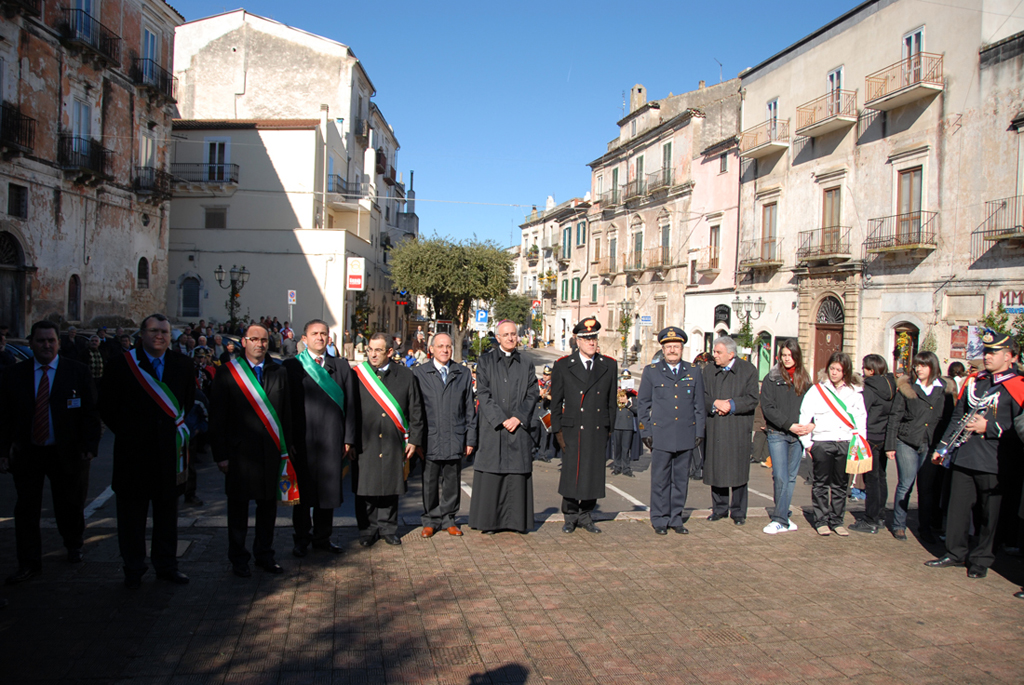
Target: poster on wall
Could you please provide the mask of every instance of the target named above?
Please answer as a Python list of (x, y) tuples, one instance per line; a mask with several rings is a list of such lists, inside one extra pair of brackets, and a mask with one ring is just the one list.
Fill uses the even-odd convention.
[(950, 340), (950, 353), (949, 357), (952, 359), (967, 359), (967, 351), (969, 340), (968, 326), (951, 327)]
[(979, 334), (978, 326), (968, 326), (968, 341), (966, 355), (966, 359), (970, 360), (975, 359), (979, 359), (983, 357), (983, 346)]

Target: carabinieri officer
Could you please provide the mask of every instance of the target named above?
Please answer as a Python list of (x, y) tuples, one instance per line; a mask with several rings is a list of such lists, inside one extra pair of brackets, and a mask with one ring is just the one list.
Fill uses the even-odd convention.
[(681, 535), (689, 533), (682, 520), (688, 491), (689, 471), (693, 450), (702, 444), (705, 428), (704, 386), (701, 371), (682, 359), (682, 349), (688, 338), (682, 330), (669, 326), (659, 333), (658, 340), (662, 346), (663, 360), (649, 365), (644, 369), (638, 396), (638, 416), (641, 439), (652, 452), (650, 520), (656, 534), (666, 536), (668, 526)]

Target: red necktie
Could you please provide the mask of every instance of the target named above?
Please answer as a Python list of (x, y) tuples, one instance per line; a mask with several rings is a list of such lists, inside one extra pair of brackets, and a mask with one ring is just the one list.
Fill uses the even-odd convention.
[(41, 367), (42, 375), (37, 390), (32, 433), (32, 439), (35, 444), (39, 445), (43, 445), (49, 440), (49, 393), (50, 387), (48, 375), (49, 366), (45, 365)]
[(315, 362), (322, 367), (323, 365), (323, 357), (319, 356), (315, 358)]

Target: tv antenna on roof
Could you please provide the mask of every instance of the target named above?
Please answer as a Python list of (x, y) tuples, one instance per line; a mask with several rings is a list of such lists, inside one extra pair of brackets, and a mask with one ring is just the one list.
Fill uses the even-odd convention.
[(713, 57), (713, 60), (719, 65), (720, 69), (720, 78), (719, 83), (722, 83), (723, 77), (722, 73), (722, 69), (723, 65), (720, 61)]
[(622, 94), (622, 101), (621, 108), (623, 116), (624, 118), (626, 111), (626, 103), (625, 92), (623, 89)]

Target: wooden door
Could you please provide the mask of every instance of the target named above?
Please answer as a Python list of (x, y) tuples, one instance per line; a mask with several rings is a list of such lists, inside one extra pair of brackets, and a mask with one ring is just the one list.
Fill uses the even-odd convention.
[(842, 350), (843, 338), (843, 324), (815, 324), (815, 338), (814, 373), (813, 380), (816, 380), (818, 373), (825, 368), (832, 353)]

